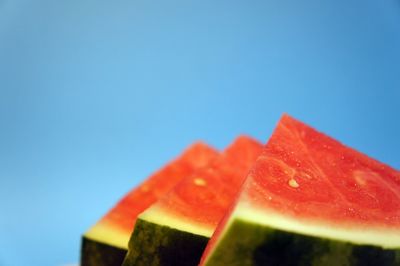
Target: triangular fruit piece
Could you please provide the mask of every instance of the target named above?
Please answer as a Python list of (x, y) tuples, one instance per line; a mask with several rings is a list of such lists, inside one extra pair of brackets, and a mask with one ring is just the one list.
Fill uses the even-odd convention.
[(139, 186), (131, 191), (97, 223), (85, 233), (82, 240), (81, 261), (81, 266), (108, 266), (121, 265), (128, 248), (128, 242), (136, 220), (137, 215), (148, 207), (178, 183), (183, 178), (191, 175), (194, 170), (205, 166), (219, 154), (216, 150), (200, 142), (194, 144), (185, 151), (179, 157), (151, 176)]
[(241, 136), (222, 153), (210, 166), (195, 172), (191, 177), (186, 178), (165, 196), (139, 216), (133, 233), (129, 243), (129, 250), (123, 266), (137, 265), (198, 265), (201, 255), (210, 237), (240, 188), (251, 166), (261, 152), (262, 144), (248, 137)]
[(400, 172), (361, 153), (344, 145), (337, 141), (284, 114), (262, 154), (257, 160), (236, 199), (236, 204), (219, 225), (202, 258), (201, 265), (381, 265), (400, 265)]

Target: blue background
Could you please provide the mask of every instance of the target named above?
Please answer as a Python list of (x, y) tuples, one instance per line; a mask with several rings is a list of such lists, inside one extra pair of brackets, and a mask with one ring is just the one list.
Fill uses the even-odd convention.
[(154, 1), (144, 0), (98, 1), (82, 0), (46, 1), (0, 0), (0, 265), (61, 265), (78, 261), (81, 234), (112, 206), (120, 196), (195, 140), (201, 139), (221, 149), (238, 134), (247, 133), (265, 142), (283, 111), (287, 112), (350, 145), (399, 169), (400, 127), (400, 1), (396, 0), (303, 0), (232, 1), (216, 0), (190, 1)]

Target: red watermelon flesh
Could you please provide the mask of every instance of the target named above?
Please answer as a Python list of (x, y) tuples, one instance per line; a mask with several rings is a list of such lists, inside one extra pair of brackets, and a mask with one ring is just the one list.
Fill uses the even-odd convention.
[(262, 148), (261, 144), (249, 137), (241, 136), (207, 167), (197, 171), (191, 176), (183, 180), (168, 193), (139, 216), (140, 225), (135, 228), (129, 244), (129, 251), (123, 265), (190, 265), (197, 264), (208, 239), (211, 235), (241, 186), (248, 171), (260, 153)]
[[(235, 203), (219, 225), (203, 255), (201, 265), (219, 265), (230, 263), (228, 257), (241, 265), (263, 264), (267, 261), (277, 261), (270, 253), (272, 243), (276, 246), (274, 253), (280, 256), (290, 256), (300, 261), (306, 257), (311, 266), (311, 260), (328, 262), (339, 260), (339, 256), (349, 265), (364, 265), (360, 261), (372, 263), (368, 254), (375, 251), (375, 258), (383, 255), (388, 263), (378, 261), (376, 265), (397, 265), (400, 246), (400, 172), (349, 147), (289, 116), (284, 114), (278, 125), (264, 150), (249, 174)], [(300, 242), (311, 246), (317, 242), (319, 251), (302, 251), (303, 257), (298, 252)], [(341, 255), (333, 255), (332, 246), (342, 248)], [(242, 251), (229, 255), (227, 250), (234, 250), (240, 247)], [(286, 265), (282, 257), (278, 265)], [(274, 238), (277, 242), (267, 242)], [(359, 252), (368, 248), (369, 252)], [(246, 235), (246, 240), (240, 239)], [(257, 231), (258, 236), (252, 234)], [(265, 254), (260, 255), (262, 249)]]
[(195, 170), (206, 166), (215, 158), (218, 156), (218, 152), (214, 149), (200, 142), (195, 144), (194, 144), (189, 148), (177, 159), (145, 180), (140, 186), (129, 193), (106, 215), (101, 219), (100, 223), (108, 224), (112, 224), (122, 230), (131, 233), (137, 216), (169, 191), (180, 181), (184, 178), (191, 175)]
[(140, 185), (132, 190), (109, 211), (106, 215), (84, 234), (84, 245), (82, 249), (81, 265), (110, 265), (121, 264), (126, 252), (130, 235), (133, 229), (138, 214), (143, 211), (172, 188), (183, 178), (191, 175), (196, 169), (204, 167), (218, 155), (217, 151), (205, 144), (198, 142), (189, 147), (183, 154), (149, 177)]
[(173, 190), (168, 193), (151, 207), (149, 211), (153, 208), (161, 212), (165, 212), (167, 216), (175, 217), (179, 220), (197, 224), (212, 233), (236, 194), (244, 180), (248, 170), (261, 152), (262, 145), (258, 142), (248, 137), (241, 136), (208, 167), (197, 171), (190, 177), (183, 180), (175, 186)]
[(335, 224), (339, 221), (344, 226), (375, 226), (387, 228), (398, 228), (400, 224), (400, 172), (361, 153), (344, 145), (329, 137), (288, 116), (284, 116), (276, 131), (253, 170), (249, 181), (246, 185), (247, 196), (252, 199), (254, 204), (261, 207), (267, 207), (286, 215), (302, 219), (330, 221)]

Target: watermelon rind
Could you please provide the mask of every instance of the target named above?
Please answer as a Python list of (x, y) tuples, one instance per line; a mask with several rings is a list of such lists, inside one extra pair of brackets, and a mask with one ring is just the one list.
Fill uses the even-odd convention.
[(117, 265), (121, 265), (125, 256), (127, 252), (127, 248), (121, 248), (103, 243), (96, 240), (91, 239), (87, 237), (83, 236), (82, 239), (81, 261), (81, 265), (95, 265), (100, 266)]
[(108, 266), (121, 265), (127, 252), (127, 244), (129, 240), (129, 234), (109, 224), (103, 223), (98, 223), (87, 231), (82, 237), (81, 248), (81, 266)]
[(250, 266), (255, 265), (308, 266), (323, 266), (380, 265), (400, 265), (400, 250), (392, 249), (386, 249), (381, 247), (369, 245), (359, 245), (347, 242), (295, 233), (276, 229), (240, 219), (235, 219), (229, 226), (228, 230), (221, 239), (219, 244), (204, 264), (208, 266), (235, 265)]
[(213, 266), (222, 265), (248, 265), (315, 266), (346, 266), (377, 265), (389, 266), (400, 265), (400, 243), (399, 232), (392, 231), (382, 228), (371, 229), (367, 230), (350, 225), (345, 228), (331, 224), (325, 224), (321, 222), (303, 221), (289, 217), (282, 216), (276, 213), (258, 209), (241, 203), (237, 207), (225, 225), (215, 245), (210, 251), (208, 257), (201, 265)]
[(122, 266), (128, 266), (133, 265), (142, 266), (149, 266), (168, 265), (172, 266), (183, 265), (181, 266), (197, 265), (201, 257), (203, 251), (210, 237), (208, 237), (180, 230), (167, 226), (165, 226), (144, 220), (139, 218), (136, 223), (134, 232), (129, 243), (129, 250)]

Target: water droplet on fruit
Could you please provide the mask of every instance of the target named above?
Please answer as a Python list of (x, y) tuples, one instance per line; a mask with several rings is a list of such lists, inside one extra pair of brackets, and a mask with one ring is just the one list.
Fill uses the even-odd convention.
[(198, 186), (204, 186), (206, 185), (206, 181), (204, 179), (200, 178), (195, 178), (194, 180), (194, 184)]
[(298, 182), (294, 179), (293, 178), (289, 180), (288, 183), (290, 187), (294, 188), (298, 188), (299, 186)]

